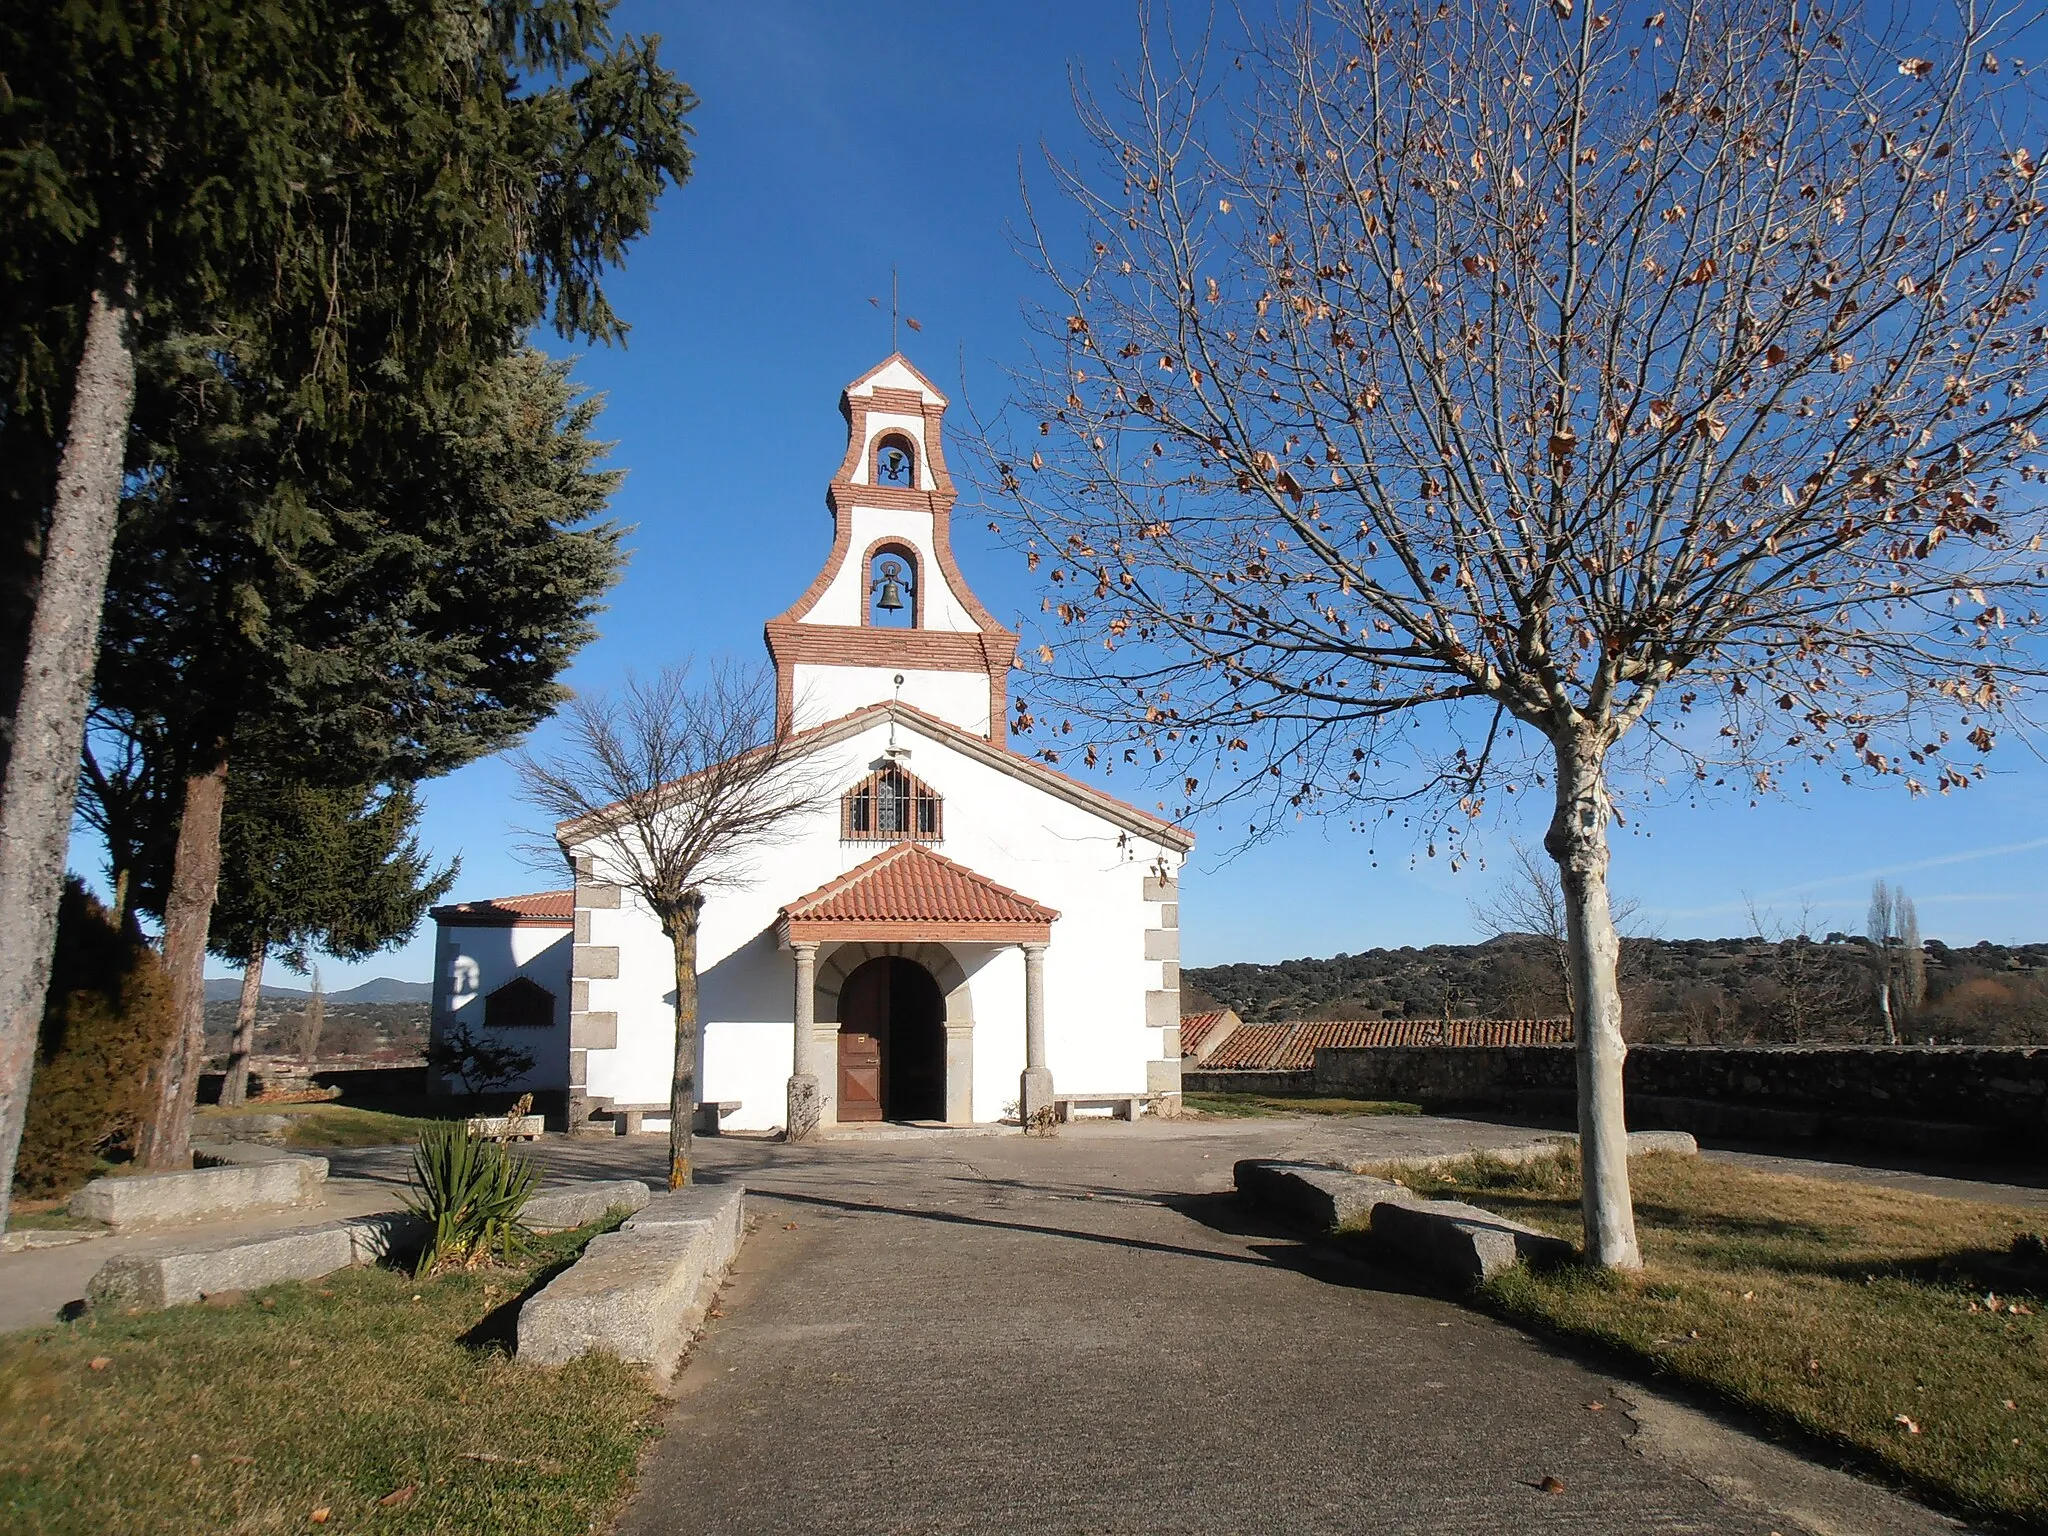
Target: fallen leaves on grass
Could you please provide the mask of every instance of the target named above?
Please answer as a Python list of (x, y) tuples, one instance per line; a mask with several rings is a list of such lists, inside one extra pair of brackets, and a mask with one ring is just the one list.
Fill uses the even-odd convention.
[(112, 1363), (110, 1357), (102, 1356), (96, 1356), (88, 1362), (88, 1368), (95, 1372), (104, 1372)]
[(401, 1507), (409, 1503), (418, 1493), (417, 1485), (406, 1485), (376, 1500), (380, 1507), (391, 1508)]
[(308, 1518), (311, 1523), (318, 1525), (325, 1525), (331, 1517), (331, 1508), (327, 1506), (322, 1506), (311, 1511)]
[(1910, 1417), (1902, 1413), (1894, 1416), (1893, 1422), (1903, 1427), (1908, 1434), (1917, 1435), (1921, 1433), (1921, 1429), (1918, 1423)]

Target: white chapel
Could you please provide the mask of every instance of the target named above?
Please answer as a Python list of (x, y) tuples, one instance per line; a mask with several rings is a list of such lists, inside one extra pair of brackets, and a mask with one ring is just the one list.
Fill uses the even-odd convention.
[[(810, 588), (764, 627), (782, 714), (836, 794), (791, 835), (751, 855), (745, 879), (709, 896), (699, 939), (702, 1128), (767, 1131), (784, 1126), (793, 1073), (816, 1077), (821, 1121), (991, 1122), (1036, 1110), (1177, 1114), (1180, 1100), (1178, 878), (1192, 835), (1008, 747), (1007, 687), (1017, 639), (978, 602), (955, 562), (948, 530), (955, 494), (943, 451), (944, 396), (899, 353), (846, 386), (847, 453), (827, 489), (832, 547)], [(561, 1106), (572, 1130), (665, 1130), (674, 1030), (671, 950), (656, 921), (565, 825), (562, 835), (573, 888), (438, 908), (433, 1026), (437, 1039), (460, 1027), (522, 1047), (537, 1063), (520, 1087)]]

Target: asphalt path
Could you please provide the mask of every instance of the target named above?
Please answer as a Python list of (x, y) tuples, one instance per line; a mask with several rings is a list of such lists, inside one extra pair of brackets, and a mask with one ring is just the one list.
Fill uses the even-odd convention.
[(677, 1384), (677, 1399), (619, 1527), (623, 1533), (1288, 1532), (1511, 1533), (1921, 1533), (1956, 1529), (1931, 1513), (1598, 1371), (1521, 1333), (1250, 1218), (1227, 1192), (1237, 1156), (1397, 1156), (1526, 1138), (1526, 1131), (1439, 1120), (1324, 1123), (1292, 1120), (1076, 1127), (1047, 1142), (1016, 1135), (840, 1140), (810, 1149), (732, 1140), (706, 1144), (704, 1177), (746, 1182), (753, 1227), (717, 1312)]

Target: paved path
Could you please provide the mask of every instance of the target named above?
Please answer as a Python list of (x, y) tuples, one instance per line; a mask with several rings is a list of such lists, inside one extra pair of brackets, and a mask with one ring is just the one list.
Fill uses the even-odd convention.
[(706, 1147), (705, 1176), (744, 1179), (755, 1224), (712, 1326), (677, 1383), (678, 1401), (620, 1524), (623, 1536), (677, 1533), (1257, 1532), (1570, 1533), (1930, 1533), (1954, 1528), (1920, 1510), (1604, 1377), (1516, 1332), (1248, 1220), (1225, 1191), (1238, 1155), (1347, 1155), (1365, 1138), (1413, 1154), (1522, 1135), (1440, 1121), (1322, 1123), (1291, 1121), (1073, 1127), (1051, 1142), (1009, 1136), (799, 1149), (729, 1139)]

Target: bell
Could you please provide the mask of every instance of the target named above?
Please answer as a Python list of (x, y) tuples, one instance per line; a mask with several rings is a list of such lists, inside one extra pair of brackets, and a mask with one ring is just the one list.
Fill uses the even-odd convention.
[(880, 589), (877, 605), (881, 610), (892, 612), (901, 611), (905, 606), (899, 578), (901, 568), (895, 560), (886, 560), (881, 563), (880, 572), (881, 576)]

